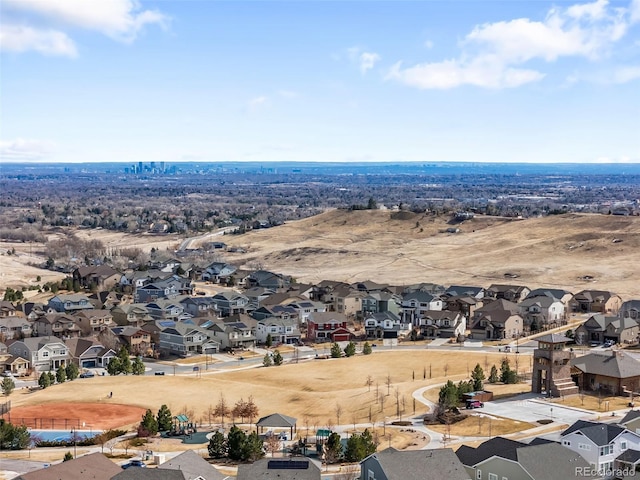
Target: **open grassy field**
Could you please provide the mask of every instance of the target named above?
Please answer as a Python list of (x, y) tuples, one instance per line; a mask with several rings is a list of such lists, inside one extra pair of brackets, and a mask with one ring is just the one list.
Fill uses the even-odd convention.
[[(504, 355), (453, 351), (405, 350), (339, 359), (315, 360), (294, 365), (205, 374), (198, 378), (194, 376), (136, 376), (99, 377), (71, 382), (30, 393), (25, 390), (16, 391), (11, 397), (13, 407), (24, 405), (46, 405), (50, 403), (73, 402), (122, 403), (156, 410), (165, 402), (175, 413), (184, 408), (192, 412), (197, 419), (207, 420), (207, 408), (217, 403), (222, 394), (232, 405), (241, 398), (254, 397), (262, 415), (279, 412), (298, 418), (300, 425), (320, 426), (337, 425), (336, 405), (342, 408), (340, 424), (359, 423), (370, 423), (369, 414), (380, 423), (386, 418), (396, 419), (398, 402), (403, 416), (413, 414), (412, 392), (425, 385), (442, 382), (446, 364), (448, 377), (458, 380), (468, 378), (468, 372), (478, 363), (498, 364)], [(416, 401), (416, 414), (427, 413), (427, 408)], [(374, 382), (370, 388), (365, 385), (369, 374)], [(378, 398), (381, 393), (384, 397), (384, 409)], [(387, 375), (392, 380), (388, 389), (386, 383)], [(113, 392), (113, 398), (107, 398), (108, 392)]]
[(528, 423), (492, 415), (486, 415), (480, 412), (476, 412), (469, 415), (463, 420), (449, 426), (443, 425), (429, 425), (430, 429), (443, 434), (447, 434), (453, 436), (485, 436), (490, 437), (510, 434), (539, 426)]

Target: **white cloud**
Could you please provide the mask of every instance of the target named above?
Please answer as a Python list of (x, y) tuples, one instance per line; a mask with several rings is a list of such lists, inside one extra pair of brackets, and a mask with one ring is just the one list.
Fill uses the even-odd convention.
[(633, 23), (640, 22), (640, 0), (633, 0), (631, 1), (630, 10), (630, 21)]
[(352, 63), (358, 66), (362, 74), (364, 74), (375, 66), (375, 64), (381, 60), (380, 55), (374, 52), (368, 52), (364, 51), (359, 47), (350, 47), (347, 51), (348, 56)]
[(635, 80), (640, 79), (640, 66), (626, 66), (624, 67), (620, 67), (614, 72), (613, 79), (614, 83), (626, 83)]
[[(128, 43), (133, 42), (146, 25), (156, 24), (166, 30), (170, 19), (160, 12), (153, 10), (143, 10), (136, 0), (3, 0), (2, 42), (0, 46), (3, 50), (18, 52), (33, 51), (48, 55), (77, 56), (77, 49), (67, 30), (77, 28), (98, 32), (116, 40)], [(19, 12), (20, 22), (15, 21), (15, 12)], [(48, 24), (56, 28), (47, 28)]]
[(0, 161), (35, 161), (40, 160), (47, 156), (51, 151), (52, 147), (49, 142), (39, 140), (18, 138), (12, 140), (4, 141), (0, 141)]
[[(525, 18), (478, 25), (461, 41), (462, 52), (459, 58), (437, 62), (420, 64), (402, 69), (398, 62), (391, 70), (387, 78), (393, 78), (411, 86), (424, 89), (441, 89), (467, 85), (489, 88), (510, 88), (541, 80), (546, 74), (527, 68), (522, 68), (523, 64), (535, 59), (552, 62), (562, 57), (582, 57), (594, 61), (606, 56), (613, 45), (624, 36), (631, 22), (631, 10), (623, 8), (608, 8), (608, 0), (597, 0), (591, 3), (573, 5), (564, 9), (551, 9), (543, 21), (535, 21)], [(633, 0), (632, 8), (637, 8), (640, 16), (640, 0)]]
[(247, 107), (252, 111), (262, 107), (264, 107), (268, 105), (269, 101), (268, 97), (264, 96), (260, 96), (250, 99), (247, 103)]
[(27, 26), (15, 25), (2, 25), (0, 29), (0, 50), (5, 51), (20, 53), (28, 51), (35, 51), (45, 55), (75, 57), (77, 56), (77, 50), (73, 41), (63, 32), (52, 30), (39, 30)]

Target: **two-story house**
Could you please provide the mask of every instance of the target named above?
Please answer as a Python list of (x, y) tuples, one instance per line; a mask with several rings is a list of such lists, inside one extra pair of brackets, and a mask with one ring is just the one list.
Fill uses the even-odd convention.
[(618, 315), (622, 318), (630, 318), (640, 323), (640, 300), (630, 300), (623, 302), (619, 310)]
[(15, 316), (16, 312), (16, 308), (15, 307), (11, 302), (2, 300), (4, 301), (0, 301), (0, 318), (8, 317), (12, 317)]
[(73, 317), (76, 318), (78, 324), (82, 331), (82, 334), (86, 336), (91, 335), (97, 335), (102, 331), (116, 325), (112, 316), (111, 311), (107, 310), (84, 310), (74, 314)]
[(218, 313), (216, 300), (211, 296), (199, 296), (197, 297), (187, 297), (181, 300), (180, 303), (186, 312), (190, 314), (193, 317), (217, 317)]
[(575, 294), (569, 304), (572, 312), (583, 313), (588, 313), (617, 314), (622, 304), (621, 298), (617, 295), (609, 291), (589, 290), (584, 290)]
[(245, 281), (246, 287), (251, 288), (257, 286), (268, 288), (276, 291), (287, 288), (290, 284), (290, 278), (286, 277), (283, 275), (263, 270), (257, 270), (252, 272), (246, 277)]
[(0, 317), (0, 339), (8, 340), (22, 338), (31, 336), (32, 332), (32, 322), (23, 317), (13, 316), (7, 316), (3, 317)]
[(399, 316), (401, 315), (401, 307), (402, 299), (397, 295), (383, 291), (374, 291), (376, 292), (371, 292), (362, 298), (361, 303), (362, 313), (364, 317), (373, 314), (385, 312), (389, 312)]
[(529, 294), (531, 290), (527, 286), (517, 285), (493, 284), (485, 290), (485, 296), (494, 299), (504, 299), (514, 303), (518, 303), (526, 298)]
[(212, 333), (202, 328), (186, 322), (180, 322), (171, 327), (166, 328), (161, 330), (159, 336), (159, 348), (163, 352), (185, 356), (193, 354), (216, 354), (220, 349), (220, 343), (212, 339)]
[(399, 336), (406, 335), (411, 329), (411, 323), (403, 323), (398, 315), (388, 311), (386, 312), (382, 312), (370, 314), (365, 317), (364, 324), (366, 336), (370, 338), (398, 338)]
[(592, 343), (596, 343), (600, 344), (606, 341), (610, 341), (619, 344), (633, 344), (638, 342), (638, 338), (640, 334), (640, 326), (633, 318), (621, 318), (617, 316), (606, 316), (602, 314), (595, 314), (575, 330), (575, 339), (577, 344), (586, 345)]
[(395, 480), (399, 479), (406, 480), (471, 480), (471, 478), (454, 452), (450, 449), (414, 450), (399, 451), (394, 448), (388, 448), (370, 455), (360, 462), (360, 480)]
[(38, 373), (45, 371), (55, 370), (61, 365), (66, 366), (71, 359), (71, 356), (67, 347), (62, 340), (54, 336), (44, 336), (40, 337), (31, 337), (15, 341), (8, 346), (8, 353), (25, 359), (30, 362), (30, 366)]
[(165, 320), (182, 321), (193, 317), (190, 314), (186, 312), (183, 305), (180, 302), (181, 298), (177, 297), (170, 299), (159, 299), (146, 304), (146, 308), (150, 316), (155, 320)]
[(221, 262), (213, 262), (205, 268), (203, 272), (201, 277), (203, 281), (209, 281), (215, 283), (227, 283), (229, 278), (237, 271), (236, 267), (227, 263)]
[(111, 359), (116, 356), (116, 352), (111, 349), (105, 347), (99, 342), (95, 340), (87, 338), (75, 338), (64, 341), (65, 345), (68, 347), (72, 362), (76, 364), (80, 369), (85, 368), (106, 367)]
[(550, 296), (539, 296), (535, 297), (529, 297), (518, 303), (524, 322), (525, 329), (531, 332), (557, 327), (566, 323), (565, 308), (564, 304), (560, 300)]
[(225, 350), (242, 349), (246, 349), (255, 347), (256, 338), (251, 328), (242, 322), (235, 322), (231, 323), (223, 322), (216, 322), (206, 329), (213, 334), (212, 339), (220, 343), (221, 347)]
[(477, 339), (506, 339), (517, 338), (523, 334), (524, 321), (520, 313), (520, 309), (517, 304), (503, 299), (493, 301), (476, 310), (470, 324), (470, 330), (472, 338)]
[(56, 313), (51, 313), (39, 317), (32, 323), (34, 334), (38, 336), (56, 336), (64, 339), (77, 337), (81, 336), (82, 330), (80, 327), (78, 318), (72, 315)]
[(134, 303), (132, 304), (121, 304), (111, 310), (112, 317), (115, 324), (119, 326), (126, 326), (141, 327), (146, 323), (154, 320), (146, 306), (146, 304), (140, 303)]
[(72, 273), (74, 281), (78, 282), (83, 287), (104, 290), (110, 290), (118, 283), (121, 277), (120, 273), (109, 265), (103, 264), (104, 265), (88, 266), (82, 266), (75, 269)]
[(257, 321), (256, 335), (257, 341), (264, 344), (269, 336), (271, 337), (273, 344), (297, 344), (301, 342), (301, 334), (299, 329), (297, 320), (291, 318), (287, 319), (272, 317)]
[(435, 311), (426, 311), (422, 312), (421, 317), (419, 321), (419, 325), (422, 335), (426, 337), (455, 338), (464, 337), (467, 324), (465, 316), (459, 312), (455, 312), (444, 310), (437, 310)]
[(111, 332), (116, 336), (121, 344), (126, 345), (130, 354), (135, 355), (145, 355), (151, 348), (151, 336), (149, 332), (139, 328), (129, 326), (121, 327), (120, 326), (111, 328)]
[(308, 300), (302, 300), (289, 303), (287, 306), (296, 310), (299, 321), (305, 324), (310, 314), (314, 312), (325, 312), (326, 308), (324, 304), (320, 302)]
[(314, 342), (320, 342), (329, 341), (336, 342), (349, 341), (353, 334), (348, 328), (348, 321), (346, 315), (335, 312), (312, 312), (307, 321), (307, 339)]
[(59, 294), (50, 299), (48, 305), (56, 311), (63, 313), (69, 313), (75, 311), (86, 309), (93, 309), (94, 307), (89, 298), (83, 294), (75, 293), (77, 294)]
[(236, 314), (245, 313), (249, 302), (248, 298), (243, 294), (233, 291), (224, 291), (216, 294), (213, 298), (217, 305), (218, 311), (221, 317), (224, 317)]
[(420, 325), (420, 320), (425, 312), (442, 310), (443, 306), (443, 302), (441, 298), (426, 292), (418, 290), (405, 294), (402, 298), (402, 317), (403, 323), (408, 323), (414, 326)]
[(634, 433), (619, 425), (579, 420), (561, 433), (561, 442), (563, 446), (581, 455), (589, 464), (594, 465), (598, 471), (612, 471), (615, 467), (615, 459), (627, 450), (640, 451), (640, 435)]

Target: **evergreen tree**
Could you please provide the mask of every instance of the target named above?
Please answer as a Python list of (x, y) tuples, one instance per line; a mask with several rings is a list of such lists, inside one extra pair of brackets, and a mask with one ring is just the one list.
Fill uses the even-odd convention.
[(356, 351), (356, 346), (354, 342), (350, 341), (344, 350), (346, 357), (350, 357), (355, 355)]
[(498, 371), (495, 365), (494, 364), (491, 368), (489, 377), (488, 379), (489, 383), (494, 383), (498, 382), (499, 378), (498, 375)]
[(218, 459), (226, 457), (227, 453), (227, 443), (223, 433), (216, 431), (211, 437), (209, 442), (208, 449), (209, 457), (214, 459)]
[(458, 390), (455, 384), (449, 379), (446, 384), (440, 389), (439, 396), (439, 406), (445, 410), (448, 410), (452, 408), (457, 406), (458, 400)]
[(112, 357), (107, 365), (107, 372), (111, 375), (118, 375), (121, 371), (121, 363), (119, 357)]
[(485, 379), (484, 371), (483, 370), (479, 363), (477, 363), (471, 375), (471, 378), (473, 382), (473, 391), (481, 391), (483, 388), (483, 382)]
[(244, 444), (246, 440), (246, 436), (244, 432), (234, 425), (231, 429), (228, 435), (227, 440), (228, 457), (232, 460), (238, 461), (243, 459), (243, 450)]
[(15, 426), (1, 418), (0, 419), (0, 450), (20, 450), (28, 447), (31, 439), (30, 433), (25, 425)]
[(342, 350), (340, 348), (339, 344), (334, 342), (331, 347), (331, 357), (334, 358), (341, 358), (342, 354)]
[(170, 410), (166, 404), (162, 404), (157, 414), (157, 421), (158, 431), (167, 431), (171, 430), (172, 426), (172, 414)]
[(361, 436), (365, 453), (365, 457), (370, 455), (376, 452), (377, 448), (376, 444), (373, 437), (371, 433), (368, 429), (365, 429)]
[(270, 348), (272, 345), (272, 337), (270, 333), (269, 333), (266, 338), (265, 344), (267, 348)]
[(66, 371), (64, 366), (60, 365), (57, 370), (56, 373), (56, 379), (57, 383), (64, 383), (66, 380)]
[(268, 367), (272, 366), (273, 362), (272, 361), (271, 356), (268, 352), (264, 357), (263, 360), (263, 365), (264, 367)]
[(365, 458), (366, 452), (362, 436), (360, 434), (354, 433), (348, 440), (345, 449), (344, 455), (344, 459), (348, 462), (358, 462)]
[(3, 395), (7, 396), (11, 395), (11, 394), (15, 388), (15, 383), (12, 378), (6, 377), (5, 377), (0, 384), (0, 388), (3, 394)]
[(342, 447), (341, 438), (339, 434), (333, 431), (329, 436), (325, 445), (325, 459), (327, 463), (334, 463), (339, 461), (342, 457)]
[(273, 353), (273, 364), (277, 366), (278, 366), (282, 365), (283, 361), (283, 358), (279, 351), (280, 350), (275, 349)]
[(508, 384), (514, 384), (518, 382), (517, 373), (510, 368), (509, 360), (506, 358), (502, 360), (501, 366), (500, 379), (503, 383)]
[(120, 373), (124, 373), (126, 376), (132, 372), (132, 366), (129, 354), (129, 352), (125, 346), (122, 346), (118, 353), (118, 357), (120, 361)]
[(263, 457), (264, 455), (263, 442), (260, 438), (256, 432), (251, 432), (246, 438), (244, 443), (242, 447), (242, 461), (249, 461), (253, 462)]
[(50, 378), (47, 372), (43, 372), (40, 376), (38, 382), (39, 386), (43, 389), (45, 389), (51, 385), (50, 380)]
[(71, 452), (69, 451), (67, 451), (64, 456), (63, 461), (63, 462), (67, 462), (68, 461), (73, 460), (73, 456)]
[(457, 386), (458, 401), (462, 401), (464, 394), (467, 393), (474, 391), (474, 385), (472, 380), (468, 380), (470, 381), (460, 381)]
[(133, 375), (144, 375), (145, 369), (144, 363), (142, 361), (140, 357), (136, 356), (136, 357), (131, 365), (131, 371)]
[(372, 210), (378, 209), (377, 208), (377, 203), (373, 197), (370, 197), (368, 201), (367, 208), (367, 209)]
[(363, 346), (363, 348), (362, 352), (364, 355), (368, 355), (372, 353), (372, 348), (369, 342), (365, 342)]
[(48, 374), (49, 379), (49, 383), (50, 385), (54, 385), (56, 381), (56, 377), (54, 373), (50, 371), (46, 373)]
[(66, 372), (66, 376), (68, 380), (74, 380), (78, 377), (79, 373), (79, 369), (77, 365), (75, 363), (71, 362), (67, 364), (65, 368)]
[(138, 436), (142, 437), (155, 436), (158, 432), (158, 423), (151, 410), (152, 409), (147, 409), (138, 428)]

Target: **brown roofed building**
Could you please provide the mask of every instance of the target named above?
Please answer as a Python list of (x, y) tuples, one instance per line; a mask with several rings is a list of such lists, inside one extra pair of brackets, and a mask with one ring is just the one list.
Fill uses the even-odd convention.
[(116, 464), (100, 453), (92, 453), (69, 461), (50, 466), (49, 467), (23, 474), (17, 477), (15, 480), (109, 480), (123, 470)]

